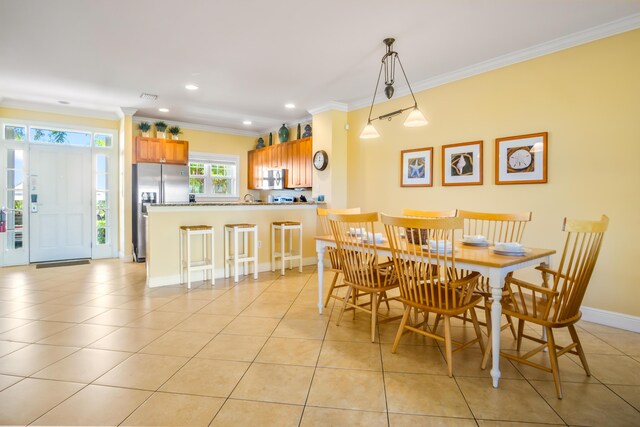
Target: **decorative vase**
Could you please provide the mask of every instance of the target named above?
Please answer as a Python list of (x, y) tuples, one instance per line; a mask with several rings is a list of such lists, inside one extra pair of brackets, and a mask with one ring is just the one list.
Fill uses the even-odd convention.
[(311, 125), (307, 124), (304, 129), (304, 133), (303, 133), (302, 137), (305, 138), (312, 136), (312, 130)]
[(141, 136), (144, 137), (149, 137), (150, 135), (151, 134), (147, 131), (145, 131), (147, 132), (141, 131)]
[(258, 140), (258, 144), (257, 144), (256, 148), (263, 148), (265, 147), (264, 140), (261, 136)]
[(269, 145), (270, 147), (273, 143), (273, 137), (271, 131), (269, 134)]
[(300, 139), (301, 137), (301, 127), (300, 123), (298, 123), (297, 128), (297, 139)]
[(155, 133), (157, 134), (157, 138), (167, 139), (166, 138), (166, 132), (162, 132), (158, 131)]
[(283, 123), (282, 127), (279, 130), (278, 134), (280, 142), (281, 143), (287, 142), (289, 139), (289, 130), (284, 123)]
[(173, 140), (179, 140), (179, 135), (173, 135), (172, 133), (171, 138)]

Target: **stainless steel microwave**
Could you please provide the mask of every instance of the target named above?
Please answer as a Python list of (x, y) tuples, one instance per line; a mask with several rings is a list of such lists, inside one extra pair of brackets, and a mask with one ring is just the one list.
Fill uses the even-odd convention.
[(283, 189), (285, 184), (285, 177), (286, 169), (266, 169), (264, 173), (263, 180), (263, 189)]

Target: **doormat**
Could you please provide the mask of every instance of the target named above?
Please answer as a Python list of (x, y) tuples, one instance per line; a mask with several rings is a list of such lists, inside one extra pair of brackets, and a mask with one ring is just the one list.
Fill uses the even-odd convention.
[(81, 265), (90, 264), (89, 260), (73, 260), (71, 261), (56, 262), (46, 263), (42, 263), (36, 264), (36, 269), (45, 268), (61, 267)]

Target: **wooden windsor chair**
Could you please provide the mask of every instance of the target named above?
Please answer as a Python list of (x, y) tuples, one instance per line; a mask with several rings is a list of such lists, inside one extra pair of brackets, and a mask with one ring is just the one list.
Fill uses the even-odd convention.
[[(484, 352), (484, 345), (477, 316), (473, 308), (482, 301), (482, 296), (474, 293), (480, 276), (477, 272), (458, 277), (459, 270), (455, 269), (455, 231), (463, 228), (463, 218), (445, 218), (435, 219), (381, 216), (389, 239), (395, 271), (398, 278), (400, 291), (400, 300), (405, 306), (403, 316), (392, 349), (392, 354), (396, 351), (404, 331), (412, 331), (445, 343), (445, 353), (449, 376), (453, 375), (452, 353), (479, 342), (480, 349)], [(436, 330), (420, 329), (418, 324), (408, 324), (409, 316), (412, 308), (427, 313), (432, 312), (444, 318), (444, 336), (436, 334)], [(467, 312), (470, 314), (476, 337), (464, 343), (452, 339), (450, 318)], [(428, 230), (429, 241), (422, 241), (422, 234), (418, 234), (418, 241), (409, 242), (406, 237), (407, 229)]]
[[(393, 263), (379, 263), (376, 245), (376, 236), (374, 224), (378, 219), (378, 213), (363, 213), (361, 214), (329, 214), (328, 219), (337, 247), (337, 251), (344, 278), (344, 282), (348, 287), (337, 322), (338, 327), (347, 307), (354, 309), (354, 316), (356, 311), (363, 311), (371, 314), (371, 341), (375, 342), (376, 327), (380, 323), (399, 319), (400, 316), (390, 317), (379, 312), (380, 302), (388, 302), (398, 297), (389, 298), (386, 292), (399, 286), (393, 270)], [(356, 301), (349, 299), (354, 292), (371, 295), (370, 304), (360, 304)]]
[[(329, 257), (330, 263), (330, 270), (334, 273), (330, 287), (324, 303), (324, 307), (327, 307), (331, 297), (341, 301), (342, 299), (337, 293), (336, 291), (341, 288), (348, 287), (344, 284), (338, 284), (338, 280), (342, 270), (336, 248), (327, 248), (326, 252)], [(323, 235), (330, 235), (332, 234), (328, 219), (328, 214), (357, 214), (361, 213), (361, 208), (337, 209), (331, 209), (317, 208), (317, 215), (319, 219)]]
[[(559, 356), (570, 353), (578, 356), (587, 375), (591, 376), (584, 351), (574, 325), (581, 317), (580, 307), (594, 269), (600, 250), (604, 234), (607, 229), (609, 220), (604, 214), (599, 221), (564, 219), (563, 231), (567, 232), (564, 248), (557, 271), (553, 270), (544, 265), (536, 268), (542, 272), (543, 285), (539, 286), (511, 277), (506, 278), (508, 298), (502, 300), (502, 312), (518, 320), (517, 349), (520, 350), (522, 337), (541, 344), (524, 355), (505, 353), (499, 355), (528, 365), (552, 373), (558, 398), (562, 400), (562, 391), (558, 361)], [(564, 347), (556, 344), (553, 331), (560, 328), (567, 328), (573, 342)], [(546, 339), (524, 334), (524, 327), (526, 321), (542, 326), (546, 333)], [(529, 360), (532, 356), (547, 348), (551, 368)], [(485, 369), (491, 348), (488, 344), (481, 367)], [(490, 312), (490, 303), (486, 307)]]
[[(521, 243), (526, 226), (531, 220), (532, 216), (532, 212), (514, 213), (490, 213), (458, 210), (457, 216), (464, 219), (463, 235), (482, 235), (486, 237), (487, 241), (493, 244), (497, 242), (512, 242)], [(479, 282), (476, 292), (484, 297), (486, 302), (491, 296), (491, 288), (489, 283), (489, 279), (481, 276)], [(509, 327), (514, 338), (518, 337), (513, 323), (508, 315), (506, 314), (507, 324), (503, 325), (502, 329)], [(488, 318), (488, 311), (485, 310), (485, 318)], [(481, 325), (486, 326), (486, 322), (480, 322)], [(508, 277), (513, 276), (510, 272)], [(468, 320), (465, 315), (464, 320)]]

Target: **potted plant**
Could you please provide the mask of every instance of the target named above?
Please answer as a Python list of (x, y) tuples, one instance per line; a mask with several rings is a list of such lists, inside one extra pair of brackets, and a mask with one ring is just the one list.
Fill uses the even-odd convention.
[(165, 132), (168, 126), (164, 121), (159, 121), (154, 123), (156, 130), (156, 134), (157, 138), (166, 138), (166, 132)]
[(139, 129), (143, 137), (149, 137), (149, 131), (151, 127), (150, 123), (146, 122), (140, 122), (138, 126)]
[(172, 126), (168, 128), (168, 130), (172, 137), (172, 139), (177, 140), (179, 139), (179, 134), (181, 134), (182, 133), (180, 127), (178, 126)]

